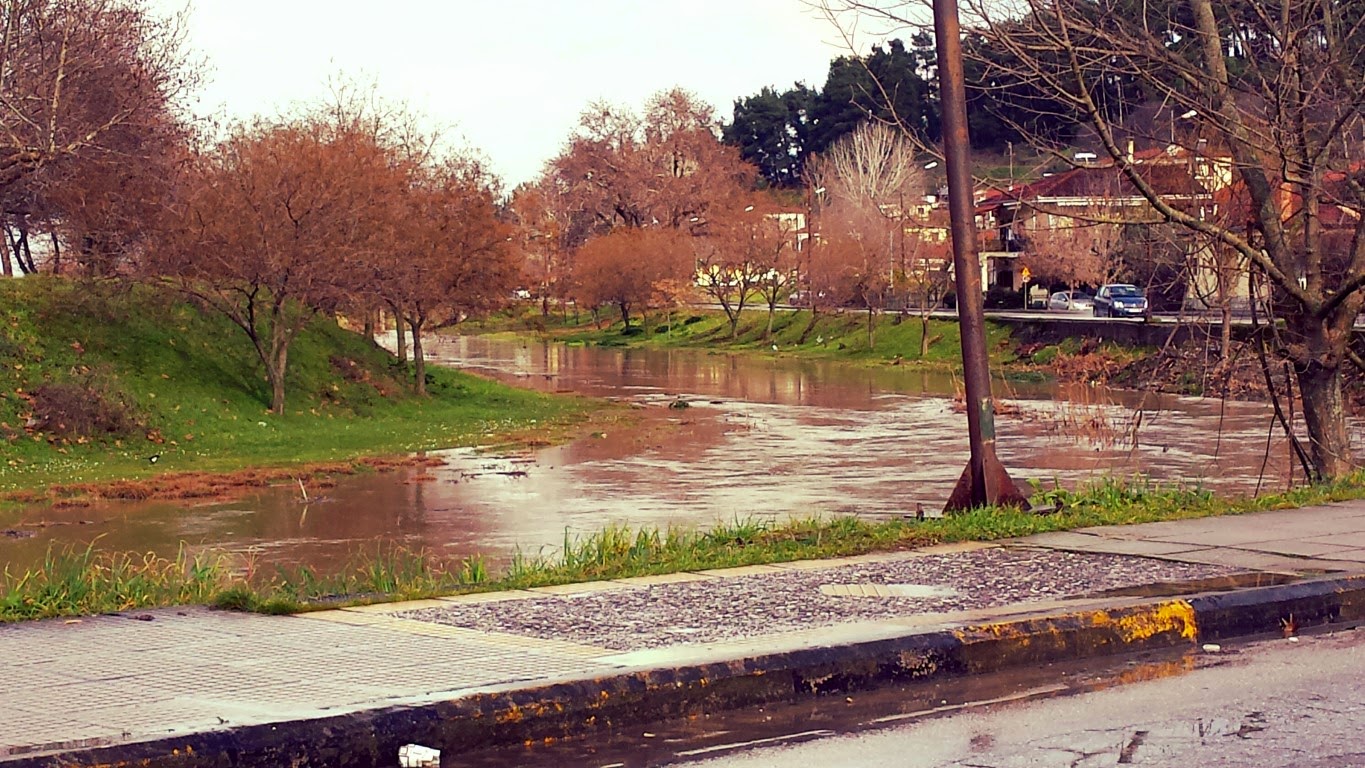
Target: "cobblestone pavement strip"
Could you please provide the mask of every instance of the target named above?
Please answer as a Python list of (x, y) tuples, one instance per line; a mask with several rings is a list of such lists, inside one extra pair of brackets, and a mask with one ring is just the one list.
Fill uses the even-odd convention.
[[(1224, 566), (1047, 550), (988, 548), (932, 555), (910, 554), (894, 559), (819, 569), (774, 568), (739, 576), (474, 605), (453, 604), (395, 613), (403, 618), (540, 638), (573, 638), (576, 642), (624, 651), (687, 643), (715, 642), (851, 622), (945, 613), (1083, 595), (1091, 592), (1162, 581), (1176, 581), (1224, 575), (1235, 570)], [(859, 596), (822, 593), (822, 585), (919, 585), (943, 588), (930, 596)]]

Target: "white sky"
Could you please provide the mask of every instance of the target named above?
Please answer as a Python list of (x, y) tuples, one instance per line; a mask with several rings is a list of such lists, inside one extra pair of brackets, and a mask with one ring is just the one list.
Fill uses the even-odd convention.
[[(717, 108), (717, 115), (729, 120), (734, 99), (756, 93), (767, 84), (783, 91), (797, 81), (821, 88), (831, 59), (845, 51), (836, 28), (800, 0), (382, 0), (189, 0), (188, 45), (209, 67), (199, 111), (233, 118), (278, 114), (293, 104), (315, 102), (326, 96), (328, 78), (337, 75), (375, 84), (383, 97), (403, 101), (486, 156), (509, 187), (534, 177), (546, 161), (557, 154), (587, 103), (601, 98), (639, 110), (650, 94), (675, 86), (686, 87)], [(153, 0), (154, 7), (174, 11), (185, 7), (185, 0)]]

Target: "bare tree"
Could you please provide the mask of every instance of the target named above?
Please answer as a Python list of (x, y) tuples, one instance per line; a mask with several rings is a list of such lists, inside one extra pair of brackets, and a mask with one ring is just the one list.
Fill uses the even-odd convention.
[(796, 246), (798, 219), (789, 212), (777, 210), (771, 201), (760, 198), (753, 212), (759, 216), (749, 220), (749, 244), (754, 255), (753, 266), (758, 275), (755, 285), (756, 294), (767, 304), (767, 317), (764, 335), (765, 341), (772, 337), (776, 307), (787, 300), (798, 283), (799, 255)]
[(699, 286), (727, 315), (732, 340), (737, 337), (739, 321), (745, 308), (754, 300), (765, 299), (769, 309), (765, 339), (770, 334), (776, 305), (791, 282), (794, 266), (786, 257), (794, 235), (784, 228), (780, 215), (762, 195), (750, 194), (732, 200), (723, 207), (716, 207), (710, 219), (697, 221), (693, 243), (697, 266), (696, 277)]
[(11, 274), (11, 255), (22, 272), (36, 271), (30, 237), (39, 233), (51, 236), (56, 255), (61, 253), (60, 235), (92, 271), (107, 272), (151, 230), (150, 219), (164, 202), (165, 182), (184, 145), (187, 133), (180, 118), (180, 102), (198, 78), (183, 52), (180, 19), (155, 17), (142, 0), (8, 0), (0, 5), (0, 219), (10, 251), (0, 262), (0, 272)]
[[(1357, 4), (1335, 0), (1282, 0), (1274, 5), (1187, 0), (1141, 3), (1124, 0), (1024, 0), (1006, 4), (968, 0), (968, 33), (981, 42), (967, 51), (991, 52), (977, 61), (984, 77), (1028, 82), (1091, 131), (1095, 142), (1157, 213), (1155, 219), (1177, 223), (1239, 254), (1271, 289), (1273, 309), (1284, 323), (1276, 352), (1291, 364), (1299, 386), (1310, 447), (1312, 475), (1317, 479), (1343, 477), (1355, 467), (1344, 407), (1341, 372), (1351, 353), (1352, 326), (1365, 300), (1365, 170), (1359, 149), (1365, 124), (1365, 20)], [(1127, 150), (1124, 126), (1100, 85), (1119, 84), (1166, 104), (1192, 126), (1180, 137), (1172, 127), (1166, 139), (1183, 142), (1196, 161), (1224, 168), (1226, 187), (1244, 200), (1231, 217), (1211, 216), (1155, 189)], [(922, 3), (849, 1), (830, 4), (899, 25), (921, 19)], [(1038, 148), (1063, 156), (1055, 136), (1031, 135)]]
[(1023, 234), (1028, 246), (1022, 259), (1032, 274), (1039, 280), (1064, 284), (1073, 290), (1082, 284), (1097, 285), (1111, 281), (1122, 271), (1121, 254), (1121, 225), (1099, 221), (1091, 217), (1055, 217), (1045, 214), (1033, 218)]
[(927, 357), (931, 347), (930, 322), (933, 314), (955, 288), (951, 274), (952, 255), (945, 231), (919, 223), (901, 234), (906, 266), (897, 273), (897, 281), (904, 289), (914, 305), (919, 319), (921, 335), (919, 353), (921, 358)]
[(894, 127), (879, 123), (864, 122), (854, 131), (831, 146), (823, 158), (828, 168), (822, 174), (831, 197), (852, 204), (884, 208), (903, 205), (902, 200), (907, 198), (913, 201), (924, 193), (925, 177), (916, 160), (916, 151), (913, 143)]
[(905, 272), (902, 256), (908, 207), (924, 195), (925, 175), (916, 161), (914, 145), (895, 128), (879, 123), (863, 123), (855, 131), (837, 141), (826, 154), (809, 162), (813, 181), (825, 189), (831, 203), (822, 210), (822, 231), (827, 232), (830, 248), (813, 251), (813, 257), (833, 258), (838, 263), (839, 284), (838, 291), (867, 310), (869, 347), (874, 343), (875, 314), (883, 307), (897, 271)]

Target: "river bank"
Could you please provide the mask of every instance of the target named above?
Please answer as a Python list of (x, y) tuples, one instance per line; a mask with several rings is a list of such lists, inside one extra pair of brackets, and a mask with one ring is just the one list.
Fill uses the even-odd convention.
[[(918, 520), (919, 507), (934, 517), (936, 493), (951, 485), (966, 460), (959, 417), (952, 409), (953, 374), (888, 363), (861, 365), (777, 353), (716, 354), (704, 349), (652, 349), (467, 337), (432, 339), (433, 371), (453, 367), (543, 393), (616, 398), (623, 420), (572, 443), (533, 450), (440, 452), (440, 466), (400, 468), (392, 474), (341, 476), (334, 488), (284, 482), (235, 504), (104, 502), (75, 510), (58, 537), (28, 541), (34, 567), (15, 566), (6, 590), (24, 617), (36, 606), (67, 605), (62, 595), (100, 594), (138, 606), (188, 600), (269, 611), (463, 591), (565, 583), (610, 573), (621, 576), (896, 549), (943, 541), (980, 540), (1081, 526), (1225, 513), (1264, 504), (1291, 506), (1326, 497), (1310, 494), (1356, 494), (1356, 483), (1248, 499), (1244, 491), (1213, 493), (1231, 474), (1259, 486), (1265, 408), (1176, 399), (1158, 402), (1084, 386), (1079, 395), (1018, 380), (1009, 399), (1019, 410), (1002, 418), (1002, 456), (1020, 480), (1032, 479), (1042, 514), (989, 511), (959, 518)], [(138, 588), (174, 574), (195, 575), (187, 590)], [(123, 580), (91, 588), (97, 575), (115, 573)], [(1167, 476), (1112, 481), (1147, 469)], [(64, 611), (126, 610), (82, 604)], [(61, 542), (99, 541), (95, 552)], [(1111, 429), (1126, 418), (1132, 433)], [(715, 546), (698, 544), (713, 533)]]
[[(561, 308), (544, 314), (537, 307), (517, 307), (469, 326), (466, 332), (527, 334), (570, 344), (652, 349), (687, 348), (729, 353), (844, 361), (852, 364), (905, 366), (932, 371), (960, 371), (960, 340), (956, 320), (929, 319), (926, 325), (917, 311), (868, 313), (853, 309), (827, 310), (814, 315), (803, 309), (781, 308), (770, 315), (763, 307), (743, 314), (732, 337), (727, 316), (718, 309), (683, 307), (646, 316), (627, 329), (617, 318)], [(1166, 394), (1263, 402), (1293, 395), (1297, 386), (1290, 370), (1261, 350), (1249, 328), (1234, 333), (1225, 352), (1217, 325), (1195, 318), (1185, 323), (1191, 331), (1178, 343), (1173, 336), (1150, 346), (1129, 346), (1086, 334), (1040, 343), (1013, 336), (1009, 324), (986, 320), (987, 345), (993, 376), (1008, 381), (1048, 380), (1131, 389)], [(1365, 411), (1365, 372), (1349, 365), (1343, 371), (1346, 398), (1356, 414)]]
[(408, 369), (375, 344), (321, 314), (300, 332), (290, 351), (286, 414), (269, 413), (269, 391), (247, 337), (224, 317), (208, 313), (176, 293), (155, 287), (78, 282), (42, 276), (0, 284), (0, 404), (0, 438), (6, 449), (0, 468), (0, 525), (16, 504), (42, 502), (80, 506), (101, 498), (215, 498), (238, 487), (409, 464), (412, 453), (456, 446), (523, 441), (537, 443), (568, 438), (605, 406), (588, 399), (531, 392), (448, 369), (428, 371), (428, 397), (411, 395)]

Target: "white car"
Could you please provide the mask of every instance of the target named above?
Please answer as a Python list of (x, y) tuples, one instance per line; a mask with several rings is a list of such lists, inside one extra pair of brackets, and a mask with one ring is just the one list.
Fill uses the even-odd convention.
[(1054, 311), (1093, 311), (1093, 297), (1082, 291), (1062, 291), (1051, 294), (1048, 304), (1048, 309)]

